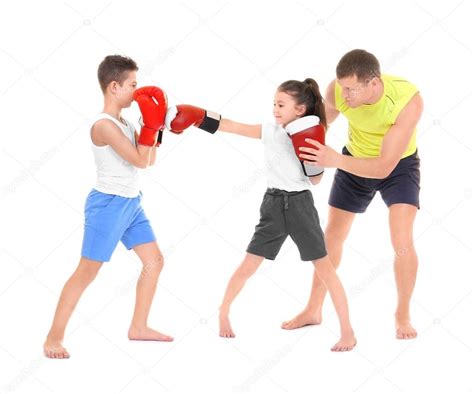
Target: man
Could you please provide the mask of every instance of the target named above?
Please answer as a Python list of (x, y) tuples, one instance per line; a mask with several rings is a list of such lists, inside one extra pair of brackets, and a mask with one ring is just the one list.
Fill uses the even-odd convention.
[[(317, 166), (337, 168), (330, 195), (328, 222), (325, 234), (329, 256), (337, 269), (341, 260), (344, 242), (349, 232), (356, 213), (363, 213), (374, 197), (378, 190), (389, 210), (389, 223), (392, 243), (395, 253), (394, 269), (398, 295), (398, 305), (395, 313), (396, 335), (397, 339), (412, 339), (418, 336), (410, 321), (410, 301), (415, 284), (418, 262), (413, 240), (413, 225), (419, 205), (420, 173), (416, 142), (416, 126), (423, 112), (423, 101), (416, 87), (402, 78), (381, 74), (379, 63), (375, 56), (364, 50), (356, 49), (345, 54), (338, 63), (336, 70), (337, 79), (328, 86), (325, 99), (327, 120), (329, 125), (341, 112), (349, 121), (349, 140), (341, 154), (313, 140), (306, 140), (316, 148), (302, 148), (300, 157)], [(321, 323), (321, 308), (327, 290), (315, 274), (309, 301), (305, 309), (293, 319), (282, 324), (283, 329), (294, 329), (307, 325)]]

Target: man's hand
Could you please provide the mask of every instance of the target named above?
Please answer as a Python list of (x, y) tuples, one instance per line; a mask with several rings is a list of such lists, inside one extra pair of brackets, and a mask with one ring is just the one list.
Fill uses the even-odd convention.
[(328, 168), (338, 168), (340, 165), (341, 157), (342, 155), (338, 153), (332, 148), (317, 141), (312, 139), (305, 139), (306, 142), (310, 144), (315, 146), (315, 148), (300, 147), (301, 152), (299, 156), (303, 159), (305, 159), (304, 163), (306, 164)]

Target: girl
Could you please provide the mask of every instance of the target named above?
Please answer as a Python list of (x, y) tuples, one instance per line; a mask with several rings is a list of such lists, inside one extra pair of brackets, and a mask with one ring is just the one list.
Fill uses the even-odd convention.
[(231, 277), (224, 295), (219, 314), (220, 336), (230, 338), (235, 336), (229, 318), (230, 307), (248, 279), (254, 274), (264, 259), (274, 260), (288, 234), (297, 245), (302, 261), (312, 261), (317, 275), (327, 287), (335, 307), (340, 322), (341, 338), (332, 348), (333, 351), (348, 351), (354, 348), (356, 341), (350, 322), (347, 301), (344, 289), (327, 254), (324, 238), (310, 188), (311, 184), (319, 184), (323, 174), (311, 177), (305, 176), (301, 165), (285, 128), (290, 122), (307, 115), (317, 115), (322, 125), (326, 128), (326, 119), (323, 101), (317, 84), (313, 79), (307, 78), (303, 82), (292, 80), (282, 83), (277, 89), (274, 100), (274, 110), (275, 124), (248, 125), (221, 118), (218, 114), (188, 105), (181, 105), (168, 110), (166, 123), (171, 132), (180, 133), (191, 124), (212, 133), (218, 130), (229, 132), (252, 138), (262, 139), (265, 155), (265, 167), (268, 171), (267, 189), (260, 209), (261, 217), (249, 245), (243, 261)]

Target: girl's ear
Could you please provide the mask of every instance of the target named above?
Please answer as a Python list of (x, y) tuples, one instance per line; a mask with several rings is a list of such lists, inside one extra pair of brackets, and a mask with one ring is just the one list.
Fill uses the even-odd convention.
[(296, 108), (296, 113), (298, 116), (302, 116), (306, 111), (306, 106), (303, 104), (299, 105), (297, 105)]

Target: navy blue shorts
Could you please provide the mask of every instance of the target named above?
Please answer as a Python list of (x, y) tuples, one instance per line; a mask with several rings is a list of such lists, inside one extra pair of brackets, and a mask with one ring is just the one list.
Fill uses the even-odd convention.
[[(377, 191), (379, 191), (383, 200), (388, 207), (394, 204), (401, 203), (413, 205), (419, 208), (420, 174), (420, 160), (417, 151), (413, 154), (400, 160), (400, 161), (389, 176), (383, 179), (376, 179), (360, 177), (349, 173), (340, 169), (336, 170), (329, 198), (329, 205), (333, 207), (356, 213), (363, 213), (371, 202)], [(351, 155), (345, 146), (341, 152), (345, 155)]]

